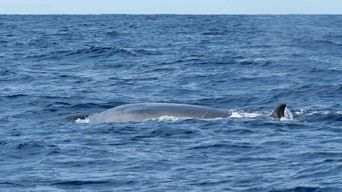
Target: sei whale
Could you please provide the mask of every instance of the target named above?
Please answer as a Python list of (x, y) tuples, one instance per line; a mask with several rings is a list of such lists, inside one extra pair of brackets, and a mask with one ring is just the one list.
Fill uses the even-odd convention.
[[(129, 104), (118, 106), (108, 110), (98, 113), (87, 116), (88, 115), (76, 115), (66, 118), (75, 122), (77, 119), (86, 120), (90, 123), (99, 123), (122, 122), (132, 122), (141, 121), (160, 118), (165, 116), (168, 117), (182, 118), (201, 119), (205, 120), (208, 119), (227, 118), (231, 116), (230, 112), (215, 108), (203, 106), (185, 104), (167, 103), (140, 103), (136, 104)], [(280, 104), (273, 112), (270, 116), (277, 119), (284, 117), (285, 104)]]

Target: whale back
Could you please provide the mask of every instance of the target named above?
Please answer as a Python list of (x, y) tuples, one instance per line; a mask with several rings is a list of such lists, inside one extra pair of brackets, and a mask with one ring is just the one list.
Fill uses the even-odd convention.
[(91, 122), (118, 122), (139, 121), (159, 118), (164, 116), (180, 118), (190, 118), (203, 119), (224, 118), (229, 117), (230, 114), (228, 112), (213, 108), (209, 107), (193, 105), (178, 104), (164, 103), (143, 103), (139, 104), (131, 104), (119, 106), (108, 110), (101, 113), (95, 114), (88, 117)]

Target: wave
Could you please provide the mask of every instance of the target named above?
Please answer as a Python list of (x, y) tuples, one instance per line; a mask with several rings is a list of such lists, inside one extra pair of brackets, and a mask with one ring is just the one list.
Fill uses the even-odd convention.
[(340, 74), (342, 73), (342, 67), (341, 69), (335, 68), (320, 68), (314, 67), (309, 71), (312, 73), (324, 73), (332, 75), (333, 73)]
[(50, 52), (45, 54), (37, 55), (30, 55), (25, 58), (28, 58), (41, 60), (58, 59), (62, 59), (66, 58), (70, 59), (74, 57), (77, 58), (96, 58), (101, 57), (122, 56), (133, 56), (152, 55), (156, 55), (161, 54), (159, 51), (151, 49), (142, 49), (126, 48), (108, 47), (92, 46), (90, 47), (82, 48), (74, 50), (63, 50)]
[(342, 111), (338, 110), (330, 110), (326, 109), (316, 110), (307, 110), (301, 109), (297, 111), (295, 111), (295, 113), (297, 118), (306, 121), (342, 121)]
[(307, 40), (299, 39), (294, 39), (292, 42), (292, 47), (293, 45), (306, 48), (325, 48), (341, 48), (342, 46), (342, 44), (338, 42), (327, 40)]
[(200, 33), (203, 35), (215, 36), (224, 35), (228, 34), (230, 32), (229, 30), (225, 30), (221, 31), (220, 29), (214, 29), (204, 32)]
[(114, 31), (110, 31), (106, 32), (106, 34), (112, 37), (116, 37), (120, 35), (121, 34), (117, 31), (113, 30)]
[(211, 144), (204, 143), (206, 144), (201, 144), (197, 146), (190, 147), (189, 150), (200, 149), (208, 149), (213, 148), (217, 149), (219, 148), (224, 149), (228, 149), (233, 147), (237, 147), (239, 147), (235, 145), (235, 146), (234, 145), (229, 143), (230, 144), (224, 143), (209, 143)]
[(24, 97), (28, 97), (31, 95), (25, 94), (13, 94), (11, 95), (4, 96), (6, 97), (4, 98), (13, 99)]
[(20, 187), (24, 185), (12, 182), (5, 181), (1, 181), (0, 183), (0, 187)]
[(112, 183), (112, 181), (103, 180), (97, 181), (88, 180), (84, 181), (80, 180), (74, 180), (70, 181), (62, 181), (53, 183), (52, 185), (62, 185), (73, 186), (88, 185), (92, 185), (105, 184)]
[(313, 115), (342, 115), (342, 111), (334, 111), (325, 109), (319, 110), (306, 110), (303, 108), (301, 109), (300, 110), (295, 112), (295, 114), (300, 115), (312, 116)]
[(301, 186), (297, 186), (295, 187), (289, 188), (277, 189), (269, 190), (269, 192), (317, 192), (332, 191), (330, 192), (335, 191), (340, 191), (340, 190), (332, 188), (325, 188), (315, 187)]
[(23, 154), (24, 155), (38, 155), (43, 154), (47, 155), (55, 153), (57, 153), (61, 149), (56, 145), (52, 144), (42, 141), (27, 141), (19, 142), (12, 140), (9, 140), (5, 141), (1, 141), (2, 151), (3, 149), (4, 154), (8, 155), (8, 156), (21, 158)]

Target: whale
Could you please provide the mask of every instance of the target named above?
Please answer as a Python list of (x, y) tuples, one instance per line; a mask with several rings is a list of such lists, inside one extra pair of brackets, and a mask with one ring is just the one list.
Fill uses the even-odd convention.
[[(81, 120), (85, 120), (90, 123), (100, 123), (123, 122), (135, 122), (156, 119), (163, 117), (169, 117), (189, 119), (196, 119), (205, 120), (216, 119), (229, 118), (232, 114), (231, 112), (216, 108), (204, 106), (196, 105), (185, 104), (169, 103), (138, 103), (134, 104), (127, 104), (115, 107), (102, 112), (89, 115), (74, 115), (67, 118), (69, 120), (74, 121)], [(276, 119), (284, 118), (284, 111), (286, 107), (286, 104), (279, 104), (275, 109), (270, 116)]]

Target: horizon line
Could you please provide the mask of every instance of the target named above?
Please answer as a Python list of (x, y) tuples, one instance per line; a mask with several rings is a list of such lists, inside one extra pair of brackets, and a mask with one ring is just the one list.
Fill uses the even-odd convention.
[(204, 15), (208, 16), (213, 15), (213, 16), (218, 15), (228, 15), (226, 16), (232, 15), (230, 16), (237, 15), (271, 15), (309, 15), (307, 16), (314, 15), (342, 15), (342, 13), (0, 13), (0, 15), (38, 15), (36, 16), (43, 15), (81, 15), (79, 16), (86, 15), (187, 15), (200, 16)]

